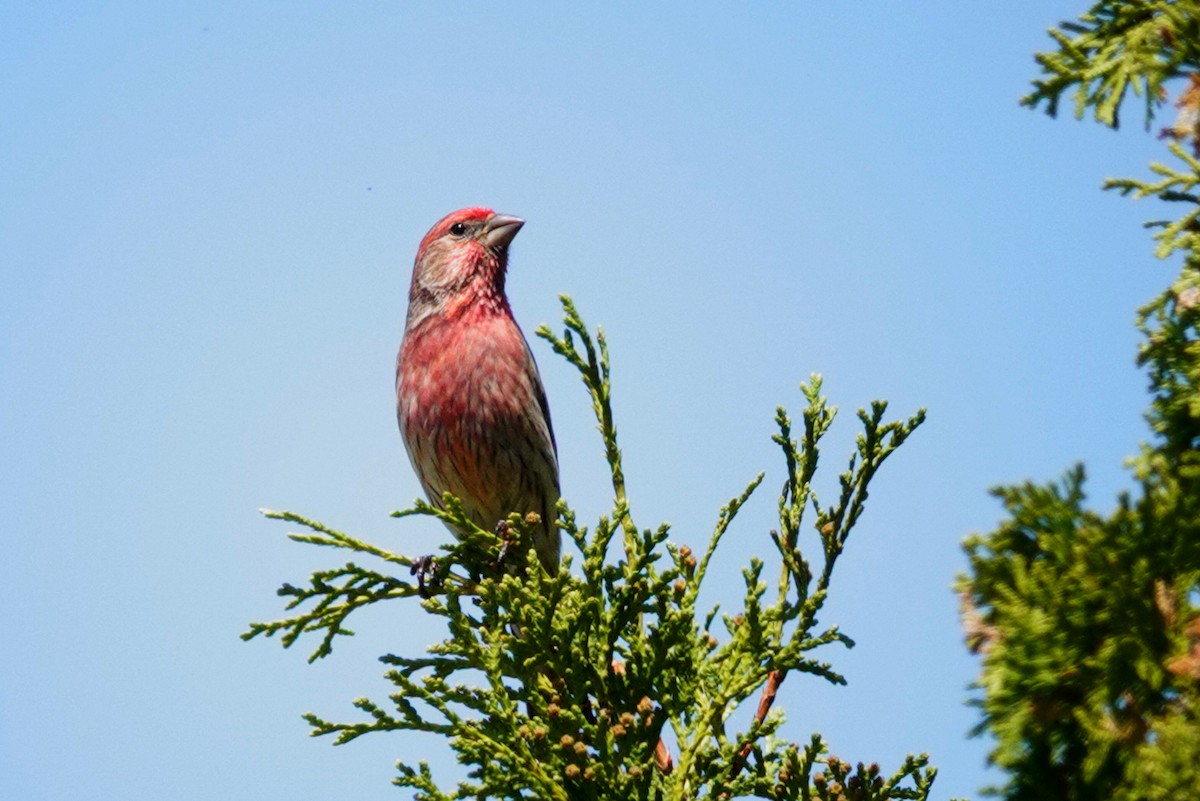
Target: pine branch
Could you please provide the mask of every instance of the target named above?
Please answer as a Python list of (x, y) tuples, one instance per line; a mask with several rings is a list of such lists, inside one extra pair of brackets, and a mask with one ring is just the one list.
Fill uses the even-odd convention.
[(1027, 104), (1045, 101), (1053, 115), (1059, 94), (1074, 86), (1078, 117), (1090, 108), (1098, 121), (1114, 127), (1127, 89), (1143, 92), (1148, 126), (1171, 78), (1190, 74), (1190, 85), (1177, 97), (1178, 120), (1161, 132), (1177, 162), (1150, 164), (1151, 179), (1109, 179), (1103, 186), (1135, 199), (1156, 198), (1182, 214), (1178, 218), (1151, 222), (1159, 258), (1182, 256), (1181, 273), (1171, 286), (1139, 311), (1138, 326), (1144, 337), (1138, 358), (1150, 378), (1151, 404), (1146, 416), (1154, 438), (1131, 463), (1138, 491), (1119, 494), (1114, 510), (1103, 516), (1085, 508), (1084, 468), (1076, 465), (1055, 484), (1026, 483), (994, 489), (1007, 514), (997, 529), (964, 542), (971, 569), (957, 580), (969, 648), (982, 658), (982, 674), (973, 703), (982, 710), (978, 733), (988, 733), (996, 742), (989, 759), (1007, 773), (1007, 782), (994, 793), (1019, 800), (1035, 792), (1076, 799), (1160, 801), (1190, 796), (1200, 784), (1200, 737), (1178, 736), (1181, 730), (1195, 731), (1200, 712), (1198, 638), (1187, 627), (1200, 616), (1200, 332), (1197, 328), (1200, 283), (1200, 3), (1193, 0), (1098, 3), (1080, 23), (1055, 34), (1060, 50), (1037, 58), (1052, 78), (1037, 82)]
[(1049, 32), (1058, 49), (1035, 54), (1043, 77), (1033, 80), (1034, 90), (1020, 101), (1032, 109), (1044, 104), (1047, 114), (1056, 117), (1061, 98), (1069, 92), (1074, 102), (1075, 117), (1082, 118), (1090, 108), (1098, 122), (1113, 128), (1119, 127), (1120, 110), (1130, 91), (1142, 100), (1145, 126), (1148, 130), (1165, 93), (1165, 84), (1172, 79), (1200, 69), (1200, 29), (1194, 0), (1099, 0), (1075, 22), (1064, 22)]

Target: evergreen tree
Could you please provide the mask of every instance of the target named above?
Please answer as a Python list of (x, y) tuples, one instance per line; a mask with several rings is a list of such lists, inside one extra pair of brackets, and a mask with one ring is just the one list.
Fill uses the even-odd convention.
[(1077, 118), (1090, 114), (1100, 123), (1116, 128), (1125, 102), (1137, 96), (1149, 129), (1172, 89), (1176, 89), (1177, 120), (1161, 132), (1173, 157), (1171, 164), (1152, 164), (1153, 180), (1111, 179), (1103, 186), (1137, 198), (1156, 197), (1183, 215), (1153, 223), (1158, 257), (1179, 263), (1180, 273), (1170, 287), (1138, 311), (1137, 321), (1144, 338), (1138, 359), (1148, 372), (1152, 400), (1146, 416), (1153, 436), (1131, 463), (1136, 488), (1119, 496), (1114, 511), (1105, 516), (1085, 508), (1084, 467), (1076, 465), (1057, 483), (996, 488), (1008, 516), (995, 531), (966, 540), (970, 571), (958, 580), (968, 645), (983, 661), (975, 701), (984, 713), (979, 728), (996, 739), (990, 759), (1006, 772), (1006, 784), (992, 791), (1008, 799), (1122, 800), (1200, 798), (1200, 450), (1200, 339), (1197, 335), (1200, 293), (1200, 3), (1195, 0), (1102, 1), (1079, 18), (1049, 31), (1058, 49), (1036, 56), (1043, 73), (1022, 103), (1055, 114), (1064, 95), (1073, 98)]
[[(548, 575), (531, 548), (525, 571), (490, 568), (538, 521), (511, 516), (498, 533), (477, 529), (448, 494), (444, 511), (421, 501), (395, 517), (434, 516), (472, 533), (428, 563), (393, 553), (292, 513), (265, 512), (308, 529), (291, 539), (349, 551), (382, 564), (375, 569), (354, 563), (314, 573), (305, 586), (282, 585), (292, 617), (251, 626), (244, 638), (278, 635), (286, 648), (308, 633), (318, 637), (309, 661), (327, 656), (354, 611), (386, 601), (406, 602), (444, 620), (447, 638), (424, 653), (381, 656), (395, 690), (384, 703), (361, 698), (353, 703), (365, 715), (350, 723), (306, 715), (313, 732), (343, 744), (366, 734), (409, 729), (446, 739), (468, 776), (451, 789), (440, 786), (428, 764), (400, 761), (396, 783), (422, 801), (458, 799), (727, 799), (745, 797), (863, 801), (927, 798), (935, 773), (925, 756), (911, 756), (889, 774), (873, 763), (851, 762), (832, 756), (819, 733), (797, 744), (784, 736), (776, 695), (788, 674), (804, 674), (840, 685), (846, 682), (824, 656), (832, 645), (854, 645), (842, 631), (819, 622), (837, 563), (860, 516), (877, 469), (923, 420), (923, 411), (904, 421), (885, 422), (886, 403), (877, 402), (858, 414), (863, 428), (832, 504), (820, 504), (812, 489), (821, 443), (837, 411), (822, 396), (819, 376), (802, 386), (806, 402), (799, 433), (783, 408), (776, 411), (777, 442), (787, 465), (778, 504), (778, 529), (770, 532), (780, 566), (775, 582), (763, 577), (764, 561), (752, 557), (744, 570), (744, 595), (735, 614), (699, 609), (699, 594), (715, 552), (740, 509), (764, 478), (760, 473), (719, 511), (712, 536), (697, 549), (668, 542), (668, 527), (640, 528), (629, 508), (612, 410), (608, 351), (602, 332), (593, 337), (565, 297), (565, 329), (559, 337), (544, 327), (537, 333), (580, 372), (595, 411), (611, 473), (613, 509), (590, 530), (579, 525), (571, 509), (560, 501), (558, 523), (580, 561), (565, 557), (556, 575)], [(755, 709), (744, 729), (730, 719), (740, 709)]]

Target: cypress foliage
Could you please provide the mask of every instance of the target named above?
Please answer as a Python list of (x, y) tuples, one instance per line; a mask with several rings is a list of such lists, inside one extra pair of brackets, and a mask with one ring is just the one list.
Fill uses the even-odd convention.
[[(447, 636), (424, 653), (383, 655), (395, 691), (385, 700), (355, 700), (362, 715), (350, 723), (306, 715), (314, 735), (330, 735), (338, 745), (380, 731), (414, 730), (445, 739), (467, 771), (467, 779), (450, 788), (439, 785), (428, 763), (402, 760), (395, 782), (421, 801), (460, 799), (725, 799), (745, 797), (855, 801), (926, 798), (936, 773), (924, 755), (910, 757), (889, 773), (873, 763), (845, 761), (832, 755), (819, 733), (797, 743), (783, 736), (783, 715), (775, 700), (786, 677), (797, 673), (840, 685), (846, 683), (827, 657), (832, 645), (854, 645), (838, 628), (819, 622), (838, 561), (865, 506), (869, 485), (881, 465), (925, 419), (923, 411), (905, 420), (885, 422), (886, 404), (878, 401), (858, 414), (862, 429), (832, 504), (822, 504), (812, 490), (822, 440), (837, 413), (822, 394), (819, 376), (801, 386), (806, 403), (797, 432), (786, 409), (776, 411), (777, 442), (787, 469), (777, 504), (778, 527), (770, 536), (781, 566), (777, 580), (766, 579), (763, 560), (752, 556), (743, 570), (744, 595), (734, 612), (699, 608), (699, 595), (721, 540), (764, 476), (756, 476), (720, 509), (710, 539), (696, 550), (669, 542), (667, 525), (652, 529), (637, 525), (627, 500), (612, 406), (608, 349), (602, 331), (592, 336), (569, 299), (563, 298), (565, 327), (560, 336), (543, 327), (537, 333), (578, 370), (595, 410), (611, 475), (613, 508), (590, 529), (580, 526), (572, 509), (560, 501), (558, 523), (576, 554), (565, 557), (557, 575), (548, 575), (532, 552), (523, 574), (489, 569), (533, 521), (513, 516), (498, 533), (474, 528), (450, 495), (444, 511), (419, 501), (395, 517), (434, 516), (472, 533), (443, 550), (417, 581), (406, 574), (418, 561), (366, 543), (312, 520), (285, 511), (264, 514), (304, 527), (292, 540), (345, 550), (379, 565), (373, 569), (354, 562), (313, 574), (305, 586), (282, 585), (290, 617), (251, 625), (244, 638), (279, 636), (286, 648), (308, 635), (317, 641), (309, 661), (328, 656), (355, 610), (386, 601), (403, 601), (443, 620)], [(738, 709), (754, 710), (746, 726), (732, 723)]]
[(996, 739), (990, 759), (1006, 772), (1006, 783), (991, 792), (1009, 799), (1179, 799), (1200, 797), (1200, 450), (1200, 338), (1196, 327), (1200, 310), (1200, 23), (1200, 4), (1194, 0), (1104, 1), (1077, 19), (1049, 31), (1058, 49), (1036, 56), (1043, 73), (1022, 103), (1055, 115), (1063, 95), (1074, 98), (1076, 115), (1116, 128), (1123, 102), (1138, 96), (1148, 129), (1173, 88), (1178, 118), (1160, 132), (1174, 160), (1150, 165), (1153, 180), (1111, 179), (1103, 186), (1137, 198), (1157, 198), (1181, 215), (1152, 223), (1158, 257), (1179, 263), (1179, 275), (1164, 292), (1138, 311), (1137, 324), (1144, 337), (1138, 358), (1149, 376), (1151, 437), (1131, 463), (1135, 488), (1119, 496), (1114, 511), (1105, 516), (1084, 508), (1085, 468), (1076, 465), (1056, 484), (1006, 486), (994, 490), (1008, 516), (994, 532), (970, 537), (965, 544), (971, 567), (958, 581), (968, 646), (981, 657), (982, 669), (974, 700), (983, 713), (979, 729)]

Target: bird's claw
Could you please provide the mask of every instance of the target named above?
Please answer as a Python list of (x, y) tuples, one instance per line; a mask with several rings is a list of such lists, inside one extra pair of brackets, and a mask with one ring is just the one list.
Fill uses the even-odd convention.
[(416, 576), (418, 584), (418, 592), (421, 597), (426, 599), (431, 597), (435, 582), (426, 583), (426, 578), (437, 570), (437, 558), (433, 555), (424, 555), (414, 559), (410, 569), (410, 574)]
[(500, 520), (495, 527), (495, 532), (502, 542), (496, 561), (496, 568), (498, 572), (502, 570), (509, 556), (512, 549), (517, 543), (517, 539), (514, 535), (512, 528), (506, 520)]

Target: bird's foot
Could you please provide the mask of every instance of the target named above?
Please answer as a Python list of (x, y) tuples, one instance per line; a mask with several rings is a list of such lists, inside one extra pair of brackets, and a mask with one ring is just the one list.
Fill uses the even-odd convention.
[(432, 581), (427, 584), (426, 579), (436, 572), (437, 566), (437, 558), (433, 555), (425, 555), (414, 559), (410, 569), (410, 574), (417, 577), (419, 595), (423, 598), (430, 598), (435, 590), (440, 584), (440, 580)]
[(500, 520), (495, 527), (495, 534), (501, 539), (502, 543), (497, 557), (496, 564), (497, 573), (502, 571), (504, 566), (517, 542), (514, 531), (506, 520)]

